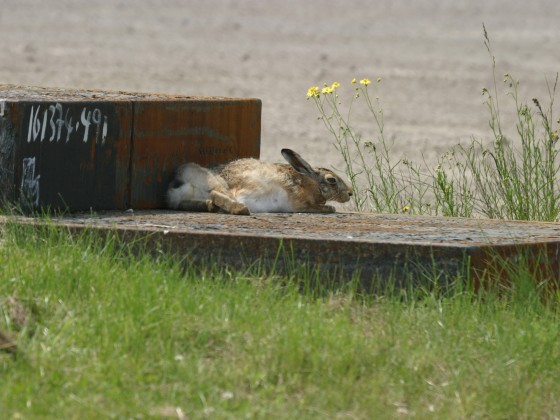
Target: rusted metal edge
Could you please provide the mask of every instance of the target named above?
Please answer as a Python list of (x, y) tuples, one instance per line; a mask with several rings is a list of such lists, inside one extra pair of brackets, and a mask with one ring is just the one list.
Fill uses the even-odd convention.
[[(0, 100), (35, 102), (59, 100), (68, 101), (83, 101), (83, 100), (104, 102), (113, 101), (158, 101), (162, 100), (169, 101), (175, 100), (182, 101), (196, 101), (207, 100), (228, 102), (231, 101), (255, 101), (260, 99), (250, 98), (237, 98), (217, 96), (196, 96), (175, 94), (139, 92), (127, 91), (83, 88), (66, 88), (50, 86), (35, 86), (8, 84), (0, 84)], [(20, 96), (22, 92), (25, 92), (25, 97)]]
[(540, 276), (557, 278), (560, 271), (559, 259), (560, 243), (547, 241), (534, 243), (509, 244), (492, 244), (471, 246), (463, 244), (393, 243), (383, 243), (371, 241), (309, 238), (286, 235), (267, 235), (221, 232), (173, 230), (166, 226), (158, 226), (156, 219), (153, 226), (104, 226), (74, 223), (67, 221), (48, 221), (30, 218), (10, 218), (13, 222), (37, 227), (54, 226), (66, 229), (71, 235), (78, 235), (84, 232), (95, 232), (103, 237), (114, 233), (125, 244), (139, 244), (149, 250), (163, 252), (182, 259), (185, 263), (200, 266), (215, 264), (241, 270), (257, 266), (266, 272), (293, 273), (298, 271), (293, 269), (302, 265), (325, 281), (345, 281), (358, 279), (366, 290), (377, 292), (393, 287), (399, 288), (428, 287), (443, 288), (458, 280), (471, 282), (475, 288), (488, 281), (487, 272), (492, 272), (494, 280), (497, 276), (506, 283), (508, 274), (503, 262), (519, 260), (525, 254)]

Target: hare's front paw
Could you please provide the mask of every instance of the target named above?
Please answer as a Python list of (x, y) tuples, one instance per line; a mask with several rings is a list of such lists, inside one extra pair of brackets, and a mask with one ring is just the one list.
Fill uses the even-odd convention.
[(328, 205), (324, 205), (322, 208), (322, 212), (327, 213), (332, 213), (336, 212), (336, 210), (334, 206)]

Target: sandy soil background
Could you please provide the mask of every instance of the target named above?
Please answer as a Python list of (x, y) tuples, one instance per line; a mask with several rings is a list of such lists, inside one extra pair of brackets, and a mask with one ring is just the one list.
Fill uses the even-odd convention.
[(556, 0), (478, 0), (470, 1), (444, 0), (380, 0), (374, 1), (266, 0), (126, 0), (0, 0), (0, 83), (110, 89), (211, 96), (256, 97), (263, 100), (262, 129), (262, 159), (280, 161), (279, 149), (286, 146), (296, 149), (314, 165), (341, 167), (340, 159), (313, 105), (305, 96), (308, 87), (339, 80), (350, 96), (349, 81), (354, 77), (383, 78), (379, 92), (385, 113), (387, 134), (395, 142), (394, 151), (414, 158), (423, 152), (429, 161), (455, 143), (467, 141), (473, 136), (488, 138), (487, 112), (483, 105), (482, 88), (491, 85), (492, 75), (489, 57), (483, 45), (482, 23), (487, 24), (498, 66), (498, 81), (506, 70), (521, 81), (521, 96), (528, 100), (535, 96), (546, 102), (547, 95), (545, 77), (552, 81), (560, 67), (560, 2)]

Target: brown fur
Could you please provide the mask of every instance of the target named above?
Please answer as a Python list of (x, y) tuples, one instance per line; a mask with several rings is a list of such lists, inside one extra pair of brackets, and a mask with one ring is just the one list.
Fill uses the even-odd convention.
[(239, 159), (212, 171), (194, 164), (186, 164), (178, 172), (177, 177), (168, 190), (169, 207), (195, 211), (207, 208), (209, 212), (215, 207), (233, 214), (249, 214), (249, 210), (256, 212), (314, 212), (329, 213), (335, 211), (334, 207), (326, 204), (327, 201), (348, 202), (352, 193), (346, 183), (330, 170), (323, 168), (313, 168), (296, 153), (288, 149), (283, 149), (282, 154), (290, 164), (279, 164), (263, 162), (255, 159)]

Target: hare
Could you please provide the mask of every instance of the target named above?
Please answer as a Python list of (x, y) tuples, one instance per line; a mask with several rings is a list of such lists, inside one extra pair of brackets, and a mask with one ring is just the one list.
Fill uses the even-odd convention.
[(216, 211), (220, 210), (233, 214), (247, 215), (253, 212), (299, 212), (330, 213), (335, 212), (335, 207), (326, 204), (327, 201), (348, 202), (352, 194), (351, 188), (339, 177), (330, 170), (323, 168), (313, 168), (297, 153), (289, 149), (282, 149), (281, 153), (289, 164), (266, 163), (255, 159), (240, 159), (212, 170), (205, 168), (193, 163), (188, 163), (178, 168), (174, 179), (169, 186), (167, 194), (168, 206), (173, 209), (192, 211)]

